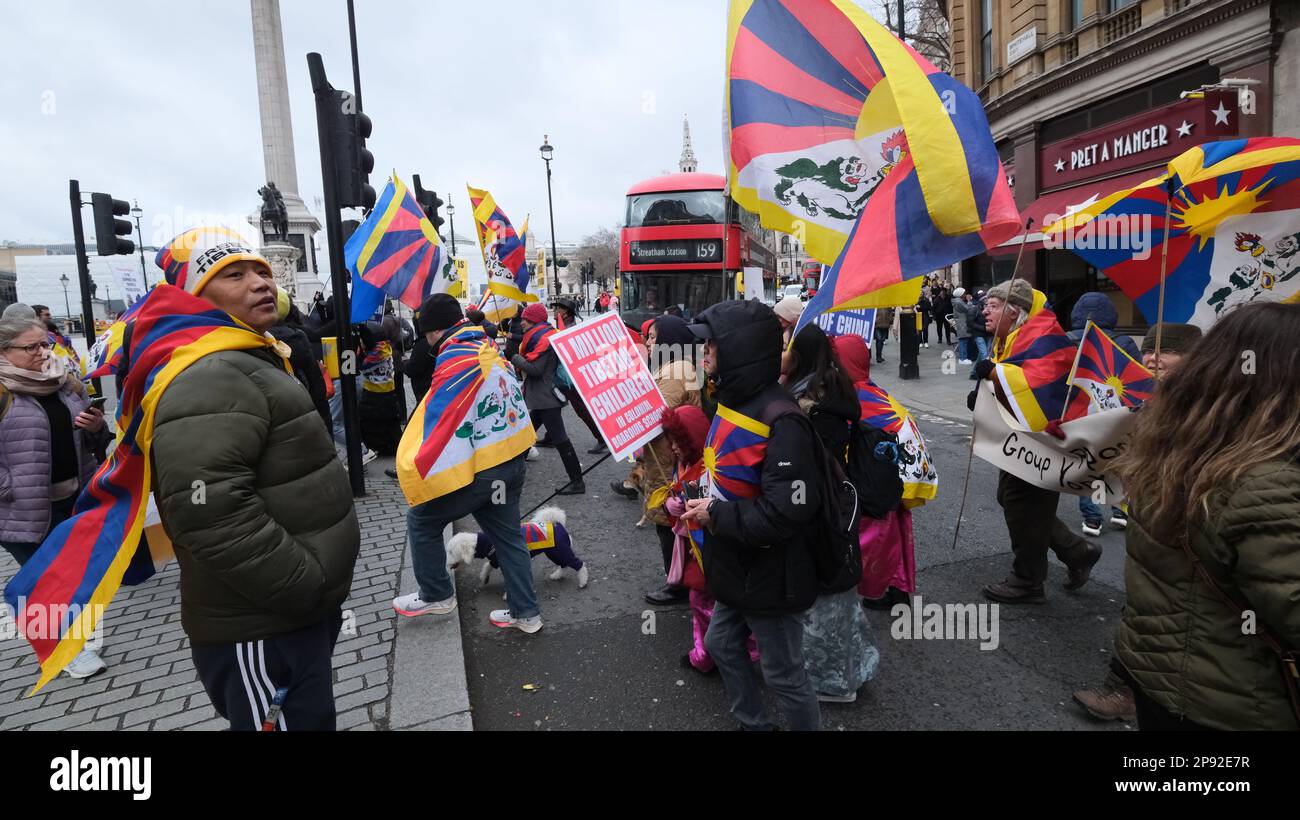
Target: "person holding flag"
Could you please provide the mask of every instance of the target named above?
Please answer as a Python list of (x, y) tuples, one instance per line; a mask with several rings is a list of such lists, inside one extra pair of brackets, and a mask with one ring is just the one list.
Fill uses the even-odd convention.
[[(994, 341), (991, 357), (976, 363), (976, 376), (993, 382), (999, 398), (1023, 426), (1037, 432), (1065, 416), (1067, 379), (1073, 359), (1073, 348), (1048, 306), (1046, 296), (1023, 279), (1012, 279), (988, 290), (984, 314)], [(1047, 553), (1052, 550), (1070, 571), (1064, 588), (1075, 591), (1086, 583), (1103, 550), (1076, 535), (1056, 516), (1060, 493), (1040, 488), (1004, 471), (999, 476), (997, 499), (1004, 513), (1014, 555), (1012, 572), (1005, 580), (983, 587), (986, 598), (1005, 604), (1044, 604), (1043, 583), (1047, 576)], [(979, 387), (968, 396), (968, 407), (973, 410)], [(1088, 400), (1077, 391), (1072, 399), (1081, 406)]]

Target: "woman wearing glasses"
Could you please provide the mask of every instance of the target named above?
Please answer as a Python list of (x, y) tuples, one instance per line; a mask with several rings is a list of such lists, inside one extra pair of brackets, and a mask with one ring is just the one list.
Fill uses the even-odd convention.
[[(88, 483), (97, 467), (90, 445), (83, 443), (81, 431), (97, 433), (105, 428), (103, 412), (92, 405), (77, 374), (67, 370), (65, 360), (51, 355), (51, 345), (46, 328), (38, 320), (11, 317), (0, 320), (0, 544), (20, 566), (28, 562), (54, 527), (69, 517), (80, 489)], [(106, 668), (102, 660), (89, 649), (77, 657), (65, 670), (74, 677), (88, 677)]]

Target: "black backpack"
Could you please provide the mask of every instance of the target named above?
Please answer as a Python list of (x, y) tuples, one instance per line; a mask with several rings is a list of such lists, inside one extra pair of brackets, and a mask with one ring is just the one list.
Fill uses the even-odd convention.
[(848, 451), (848, 478), (857, 490), (861, 514), (878, 520), (897, 508), (902, 500), (904, 488), (899, 469), (900, 449), (896, 435), (860, 421), (852, 426)]
[(825, 447), (806, 415), (790, 402), (775, 402), (776, 408), (785, 410), (770, 416), (765, 412), (764, 423), (771, 425), (775, 420), (788, 416), (798, 419), (813, 440), (815, 475), (820, 502), (817, 516), (810, 522), (805, 544), (809, 547), (822, 593), (842, 592), (858, 586), (862, 572), (858, 528), (861, 513), (857, 490), (838, 462)]

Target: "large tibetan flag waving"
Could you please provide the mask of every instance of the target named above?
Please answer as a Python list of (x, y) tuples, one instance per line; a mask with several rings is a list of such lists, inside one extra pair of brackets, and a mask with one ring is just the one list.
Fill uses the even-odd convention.
[(506, 462), (529, 449), (537, 439), (527, 412), (520, 384), (481, 328), (463, 323), (456, 328), (438, 351), (431, 387), (417, 408), (399, 443), (396, 464), (400, 486), (411, 506), (443, 496), (470, 484), (477, 473)]
[(1155, 386), (1153, 374), (1123, 350), (1099, 327), (1089, 319), (1069, 376), (1069, 384), (1085, 393), (1090, 401), (1089, 414), (1123, 407), (1132, 409), (1138, 407), (1150, 398)]
[[(1166, 174), (1111, 196), (1060, 220), (1043, 230), (1048, 241), (1059, 242), (1105, 273), (1132, 299), (1149, 323), (1160, 317), (1159, 301), (1162, 258), (1167, 252), (1163, 320), (1209, 327), (1233, 306), (1258, 301), (1300, 301), (1300, 139), (1258, 138), (1214, 142), (1195, 147), (1169, 162)], [(1164, 241), (1166, 206), (1170, 214), (1167, 245)]]
[[(79, 653), (121, 584), (139, 583), (153, 574), (153, 556), (141, 546), (141, 533), (146, 523), (152, 473), (150, 456), (155, 412), (161, 395), (177, 375), (200, 358), (216, 351), (273, 347), (275, 341), (232, 319), (228, 314), (170, 284), (159, 284), (132, 308), (131, 329), (125, 354), (130, 366), (123, 383), (117, 411), (118, 445), (77, 499), (72, 516), (53, 530), (36, 553), (5, 587), (5, 598), (41, 662), (41, 674), (33, 693), (50, 681)], [(109, 375), (122, 359), (118, 356), (100, 375)]]
[(467, 186), (472, 207), (480, 246), (488, 276), (488, 290), (484, 300), (483, 309), (489, 320), (495, 322), (510, 314), (517, 304), (538, 301), (537, 295), (528, 293), (529, 269), (527, 264), (525, 240), (527, 228), (526, 222), (523, 235), (517, 234), (508, 218), (496, 203), (490, 192)]
[(862, 422), (895, 435), (902, 451), (899, 466), (900, 476), (904, 484), (903, 503), (907, 509), (918, 507), (937, 496), (938, 476), (922, 435), (910, 413), (887, 391), (869, 379), (855, 384), (860, 405)]
[(367, 321), (378, 309), (386, 293), (416, 311), (432, 293), (448, 291), (457, 279), (450, 255), (412, 193), (394, 172), (373, 210), (348, 240), (344, 247), (345, 263), (352, 275), (351, 321), (355, 323)]
[(924, 59), (850, 0), (731, 0), (727, 57), (730, 193), (744, 207), (759, 214), (765, 227), (801, 236), (810, 255), (834, 267), (805, 312), (805, 323), (826, 310), (915, 304), (919, 294), (919, 277), (1007, 240), (1019, 230), (1019, 218), (978, 96)]
[[(1074, 359), (1075, 347), (1061, 328), (1054, 313), (1046, 307), (1046, 295), (1035, 289), (1028, 318), (1020, 327), (1010, 332), (1004, 340), (994, 340), (994, 348), (990, 357), (994, 365), (993, 380), (999, 397), (1021, 425), (1034, 432), (1043, 431), (1049, 421), (1075, 418), (1087, 414), (1087, 399), (1078, 392), (1069, 395), (1068, 380)], [(1070, 404), (1070, 413), (1065, 412), (1067, 400)]]

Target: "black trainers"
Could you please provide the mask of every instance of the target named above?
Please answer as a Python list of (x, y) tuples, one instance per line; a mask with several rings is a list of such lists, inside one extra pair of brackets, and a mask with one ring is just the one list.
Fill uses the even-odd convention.
[(569, 483), (558, 489), (556, 495), (577, 495), (586, 493), (585, 483), (581, 479)]
[(622, 481), (612, 481), (609, 486), (613, 492), (624, 497), (634, 500), (637, 498), (637, 490), (626, 486)]

